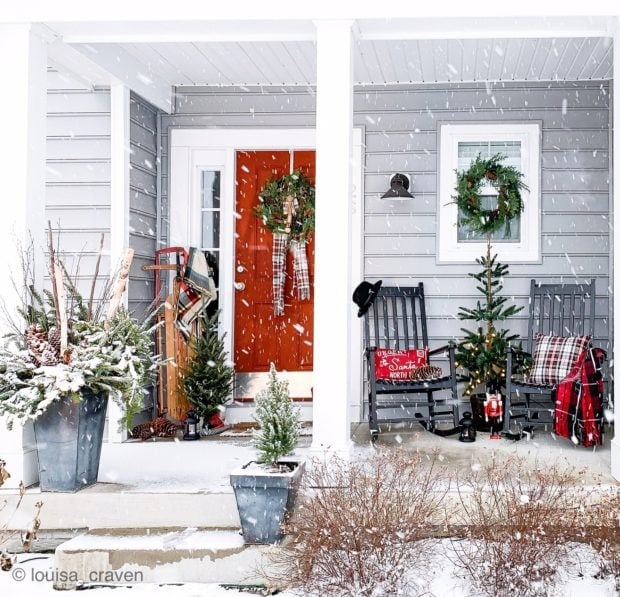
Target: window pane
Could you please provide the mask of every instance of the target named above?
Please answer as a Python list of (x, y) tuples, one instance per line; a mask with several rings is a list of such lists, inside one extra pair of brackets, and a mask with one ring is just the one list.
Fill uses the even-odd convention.
[(202, 172), (202, 178), (201, 193), (202, 199), (201, 203), (203, 209), (220, 209), (220, 172), (206, 170)]
[[(458, 171), (467, 171), (478, 155), (487, 160), (494, 155), (499, 153), (507, 157), (503, 162), (503, 166), (511, 166), (521, 171), (521, 141), (479, 141), (471, 142), (458, 142)], [(520, 217), (516, 217), (510, 224), (509, 233), (503, 228), (493, 233), (491, 237), (494, 242), (520, 242)], [(486, 235), (472, 232), (469, 228), (462, 224), (463, 213), (459, 213), (457, 236), (458, 242), (478, 242), (486, 240)], [(497, 196), (494, 188), (489, 184), (482, 186), (481, 204), (484, 209), (495, 209), (497, 205)]]
[(219, 248), (220, 230), (220, 211), (202, 211), (202, 237), (201, 246), (207, 249)]

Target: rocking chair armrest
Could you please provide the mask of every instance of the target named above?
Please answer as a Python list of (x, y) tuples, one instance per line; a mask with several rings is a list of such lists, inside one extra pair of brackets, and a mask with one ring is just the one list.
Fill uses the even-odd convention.
[(447, 344), (433, 349), (428, 351), (428, 355), (430, 358), (430, 356), (442, 353), (453, 351), (456, 349), (456, 343), (453, 341), (449, 341)]
[(506, 354), (516, 355), (527, 356), (532, 356), (531, 353), (513, 346), (508, 346), (506, 349)]
[(603, 348), (591, 346), (589, 353), (593, 359), (597, 368), (600, 368), (607, 359), (607, 353)]

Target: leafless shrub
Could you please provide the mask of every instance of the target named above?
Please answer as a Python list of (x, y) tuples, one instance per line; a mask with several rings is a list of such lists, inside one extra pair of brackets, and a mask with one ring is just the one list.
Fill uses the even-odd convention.
[[(15, 562), (15, 556), (9, 553), (4, 547), (9, 541), (19, 535), (19, 531), (8, 530), (8, 523), (0, 526), (0, 570), (5, 571), (10, 571)], [(35, 514), (26, 532), (21, 536), (22, 548), (24, 552), (28, 552), (32, 546), (32, 542), (36, 540), (38, 531), (41, 525), (40, 514), (43, 503), (39, 501), (35, 505)], [(0, 487), (10, 478), (10, 474), (7, 470), (5, 461), (0, 459)], [(13, 513), (17, 512), (20, 507), (26, 492), (24, 485), (20, 481), (19, 488), (19, 497), (15, 506)], [(5, 499), (0, 505), (0, 512), (7, 508), (7, 502)]]
[(575, 539), (587, 543), (599, 552), (602, 557), (601, 570), (601, 575), (608, 575), (615, 579), (616, 589), (620, 592), (620, 487), (612, 487), (598, 491), (593, 495), (590, 503), (582, 505), (579, 512), (579, 524), (575, 526)]
[(453, 533), (460, 536), (452, 542), (458, 565), (467, 573), (474, 586), (490, 595), (535, 595), (544, 594), (568, 548), (567, 544), (580, 518), (580, 504), (587, 500), (586, 490), (580, 489), (579, 475), (555, 464), (539, 468), (514, 457), (475, 466), (468, 479), (460, 479), (458, 484), (461, 507)]
[(439, 468), (436, 457), (425, 461), (419, 456), (394, 453), (388, 453), (363, 461), (349, 462), (333, 459), (326, 463), (313, 462), (305, 477), (306, 497), (295, 513), (286, 530), (292, 535), (292, 542), (278, 553), (276, 562), (279, 567), (278, 581), (312, 594), (365, 597), (380, 595), (413, 595), (419, 592), (417, 587), (409, 585), (405, 572), (425, 557), (429, 541), (421, 541), (434, 535), (434, 527), (444, 520), (442, 509), (446, 488), (444, 471)]

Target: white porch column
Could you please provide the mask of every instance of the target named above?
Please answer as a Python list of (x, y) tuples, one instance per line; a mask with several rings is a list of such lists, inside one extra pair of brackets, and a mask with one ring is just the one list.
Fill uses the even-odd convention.
[[(611, 463), (612, 475), (620, 481), (620, 437), (618, 433), (618, 416), (619, 404), (617, 391), (620, 386), (620, 233), (620, 181), (614, 177), (612, 181), (613, 194), (612, 198), (613, 212), (613, 257), (612, 264), (613, 286), (613, 353), (614, 389), (613, 396), (615, 407), (615, 435), (611, 442)], [(612, 104), (613, 123), (612, 144), (612, 171), (615, 175), (620, 173), (620, 19), (617, 20), (613, 41), (613, 81)]]
[[(124, 251), (129, 247), (130, 163), (130, 89), (122, 83), (113, 83), (111, 87), (111, 203), (110, 230), (110, 255), (111, 277), (115, 275)], [(110, 399), (108, 405), (108, 428), (107, 437), (109, 442), (122, 442), (126, 437), (126, 433), (118, 430), (118, 421), (121, 417), (120, 408)], [(122, 305), (127, 306), (128, 294), (128, 289), (122, 297)]]
[(348, 453), (350, 442), (349, 402), (350, 382), (350, 314), (352, 309), (350, 276), (351, 218), (350, 210), (353, 107), (353, 82), (352, 21), (317, 21), (316, 191), (315, 295), (314, 300), (313, 452)]
[[(35, 281), (42, 281), (45, 264), (43, 259), (45, 208), (45, 151), (47, 68), (46, 46), (42, 39), (31, 31), (31, 25), (0, 25), (0, 113), (5, 116), (3, 124), (3, 140), (0, 144), (0, 166), (2, 184), (3, 208), (0, 227), (0, 298), (4, 306), (16, 323), (21, 323), (15, 311), (21, 300), (11, 281), (15, 280), (18, 291), (22, 273), (18, 257), (20, 247), (27, 248), (32, 241), (35, 261)], [(8, 485), (15, 488), (21, 480), (27, 485), (35, 483), (38, 478), (36, 454), (34, 450), (32, 425), (7, 431), (5, 421), (0, 420), (0, 458), (6, 460), (8, 469), (12, 475)], [(7, 332), (8, 323), (0, 316), (0, 333)]]

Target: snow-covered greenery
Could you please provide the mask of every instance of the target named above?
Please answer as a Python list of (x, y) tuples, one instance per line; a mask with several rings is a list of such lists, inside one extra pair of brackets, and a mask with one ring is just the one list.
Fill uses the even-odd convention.
[(272, 362), (270, 369), (267, 387), (260, 391), (255, 398), (256, 409), (255, 418), (261, 427), (255, 435), (255, 446), (258, 452), (258, 462), (275, 465), (280, 458), (292, 453), (297, 444), (300, 427), (300, 413), (298, 408), (294, 406), (289, 394), (288, 382), (278, 379), (275, 367)]
[(145, 389), (154, 373), (156, 362), (151, 353), (151, 340), (148, 330), (141, 326), (123, 309), (119, 310), (106, 328), (103, 322), (75, 322), (72, 331), (68, 362), (38, 366), (33, 360), (31, 351), (15, 337), (0, 349), (0, 415), (6, 415), (10, 424), (36, 418), (45, 411), (52, 402), (66, 395), (78, 399), (82, 389), (87, 388), (96, 393), (104, 392), (122, 407), (124, 425), (130, 426), (132, 418), (141, 408)]
[[(63, 294), (46, 290), (39, 292), (32, 283), (28, 253), (22, 259), (24, 298), (19, 310), (19, 320), (8, 320), (12, 332), (5, 337), (0, 347), (0, 416), (5, 415), (9, 426), (37, 418), (55, 401), (66, 395), (79, 401), (82, 389), (88, 389), (94, 393), (104, 393), (121, 406), (122, 415), (121, 424), (130, 428), (134, 415), (141, 410), (145, 390), (153, 379), (159, 359), (152, 354), (153, 345), (149, 323), (139, 324), (122, 306), (106, 316), (105, 310), (110, 294), (109, 284), (95, 310), (92, 299), (86, 304), (61, 261), (56, 262), (65, 274)], [(61, 328), (66, 329), (66, 349), (61, 339)], [(59, 300), (57, 296), (65, 296), (65, 301)], [(65, 311), (65, 317), (60, 317), (61, 310)]]

